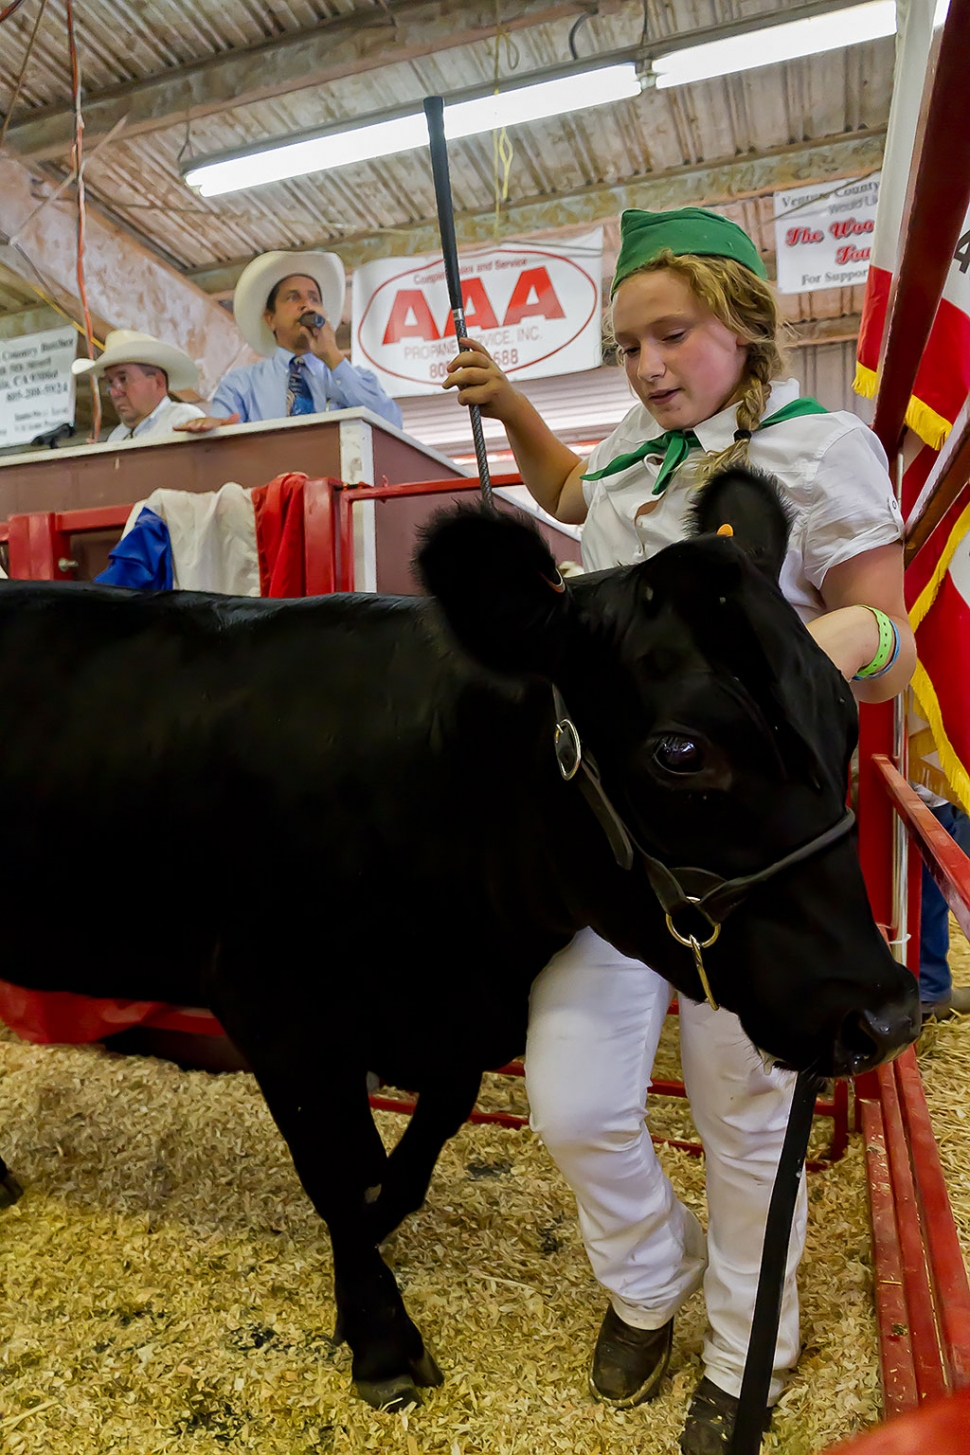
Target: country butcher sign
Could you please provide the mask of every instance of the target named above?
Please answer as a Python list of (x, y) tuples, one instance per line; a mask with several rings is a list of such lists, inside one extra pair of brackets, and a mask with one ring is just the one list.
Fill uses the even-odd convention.
[(37, 436), (65, 423), (73, 423), (75, 410), (75, 378), (70, 369), (76, 352), (77, 332), (72, 325), (0, 341), (0, 448), (28, 443)]
[[(469, 334), (484, 343), (504, 371), (517, 381), (595, 368), (601, 361), (602, 228), (589, 234), (559, 245), (504, 244), (486, 249), (461, 251), (460, 262), (465, 317)], [(396, 397), (436, 393), (457, 348), (441, 257), (435, 254), (417, 258), (377, 260), (356, 270), (353, 279), (352, 363), (375, 373), (387, 392)]]

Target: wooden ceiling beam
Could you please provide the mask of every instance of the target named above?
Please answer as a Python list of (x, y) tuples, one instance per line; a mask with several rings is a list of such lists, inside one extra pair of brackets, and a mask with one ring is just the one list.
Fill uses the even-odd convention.
[(64, 326), (68, 320), (52, 308), (38, 301), (37, 306), (0, 313), (0, 339), (12, 339)]
[[(96, 325), (139, 329), (183, 349), (200, 367), (200, 394), (209, 395), (228, 368), (256, 357), (243, 342), (229, 313), (191, 280), (169, 266), (89, 204), (86, 214), (85, 274), (88, 297)], [(0, 159), (0, 231), (5, 235), (2, 264), (30, 282), (37, 281), (30, 264), (34, 264), (58, 301), (72, 300), (75, 319), (81, 318), (77, 303), (76, 258), (76, 202), (60, 197), (39, 209), (29, 171), (17, 162)]]
[[(563, 227), (595, 223), (616, 217), (627, 207), (659, 211), (691, 205), (717, 205), (770, 194), (777, 190), (865, 175), (882, 166), (885, 128), (777, 148), (758, 154), (731, 158), (720, 162), (674, 168), (611, 185), (594, 185), (572, 192), (519, 200), (502, 211), (499, 238), (511, 239)], [(436, 251), (440, 247), (437, 220), (428, 218), (407, 227), (320, 239), (310, 245), (337, 253), (349, 271), (371, 260), (393, 256), (409, 257)], [(188, 274), (207, 292), (227, 297), (250, 258), (243, 258), (215, 266), (192, 270)], [(494, 238), (494, 208), (455, 214), (459, 245), (472, 246), (489, 243)]]
[[(124, 120), (125, 139), (386, 66), (426, 57), (439, 51), (492, 38), (496, 34), (496, 0), (404, 0), (398, 4), (346, 16), (254, 46), (207, 58), (192, 64), (84, 97), (85, 146), (90, 146)], [(68, 104), (34, 110), (7, 130), (6, 149), (20, 159), (47, 160), (63, 156), (70, 151), (74, 129), (73, 108)], [(500, 19), (504, 30), (514, 31), (588, 13), (586, 0), (518, 0), (512, 14), (506, 5)]]

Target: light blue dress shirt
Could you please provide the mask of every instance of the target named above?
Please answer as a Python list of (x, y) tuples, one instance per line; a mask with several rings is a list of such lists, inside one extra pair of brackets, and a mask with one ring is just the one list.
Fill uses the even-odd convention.
[[(278, 346), (273, 355), (256, 363), (228, 371), (216, 390), (212, 402), (213, 415), (239, 413), (242, 422), (272, 420), (287, 417), (286, 404), (287, 379), (292, 352)], [(317, 411), (322, 412), (331, 409), (366, 407), (399, 429), (402, 422), (400, 406), (386, 395), (373, 373), (359, 368), (344, 360), (333, 370), (309, 351), (302, 356), (306, 367), (306, 375)]]

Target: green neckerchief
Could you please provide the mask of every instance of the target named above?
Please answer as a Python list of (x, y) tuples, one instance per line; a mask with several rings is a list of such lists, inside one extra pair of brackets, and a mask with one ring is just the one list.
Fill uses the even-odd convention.
[[(596, 481), (628, 469), (649, 454), (663, 456), (663, 461), (651, 495), (657, 496), (663, 492), (674, 473), (686, 458), (691, 448), (702, 446), (693, 430), (673, 429), (652, 440), (645, 442), (632, 451), (615, 457), (604, 469), (580, 477), (585, 480)], [(802, 416), (829, 412), (813, 397), (799, 397), (759, 423), (756, 427), (758, 431), (779, 423)]]

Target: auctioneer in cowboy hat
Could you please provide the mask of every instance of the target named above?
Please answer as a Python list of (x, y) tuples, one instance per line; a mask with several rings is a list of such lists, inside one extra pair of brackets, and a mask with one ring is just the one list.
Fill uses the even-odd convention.
[(265, 356), (272, 356), (277, 342), (263, 317), (272, 289), (285, 278), (296, 275), (312, 278), (319, 288), (323, 314), (335, 330), (342, 316), (345, 293), (345, 274), (342, 262), (335, 254), (316, 251), (270, 251), (259, 256), (246, 266), (237, 283), (234, 295), (234, 314), (237, 325), (247, 343)]
[(105, 350), (97, 360), (77, 359), (72, 363), (72, 372), (76, 375), (92, 374), (100, 379), (107, 368), (128, 363), (136, 363), (155, 367), (164, 371), (171, 391), (196, 390), (199, 382), (198, 371), (194, 362), (181, 350), (150, 335), (133, 330), (119, 329), (107, 332)]

